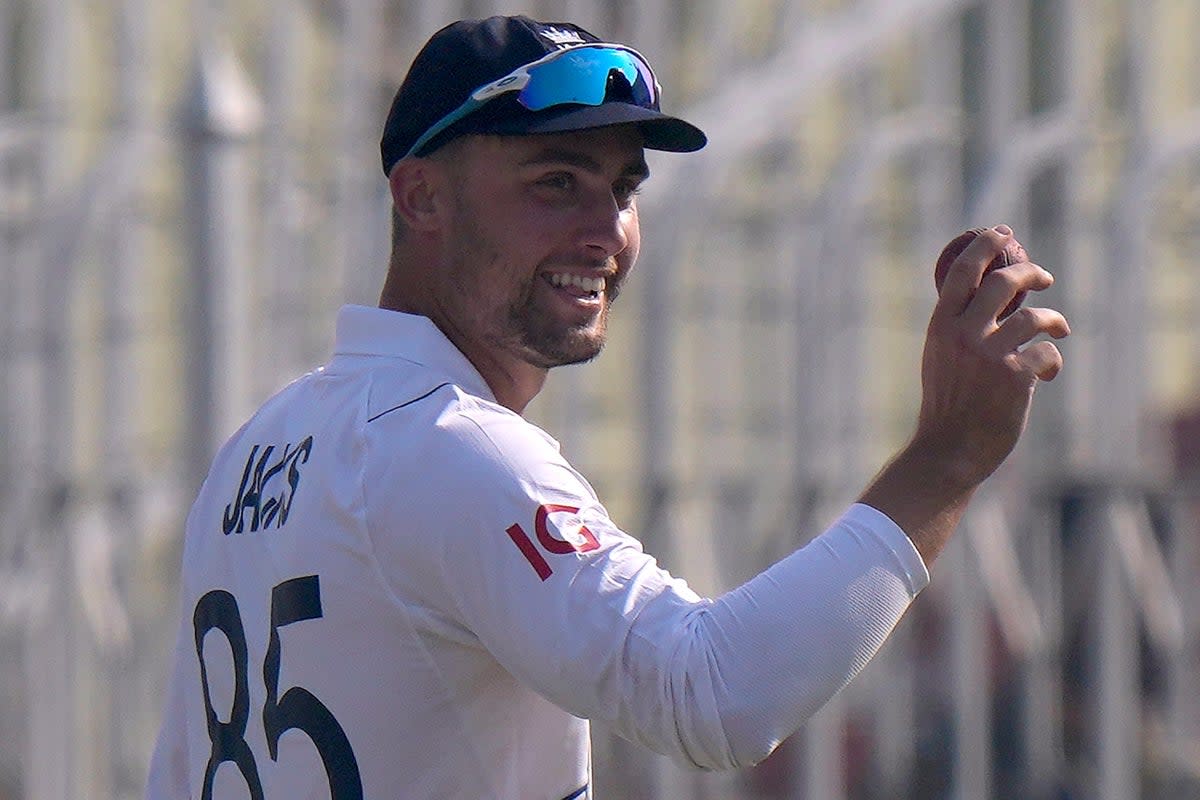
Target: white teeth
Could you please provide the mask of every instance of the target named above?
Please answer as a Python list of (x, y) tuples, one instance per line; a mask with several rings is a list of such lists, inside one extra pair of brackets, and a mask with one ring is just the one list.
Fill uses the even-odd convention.
[(602, 277), (592, 278), (574, 274), (550, 273), (548, 277), (551, 284), (557, 287), (573, 286), (589, 293), (600, 293), (606, 288), (606, 279)]

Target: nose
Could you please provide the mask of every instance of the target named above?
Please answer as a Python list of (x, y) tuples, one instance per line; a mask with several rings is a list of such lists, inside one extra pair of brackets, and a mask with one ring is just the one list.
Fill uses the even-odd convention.
[(628, 247), (630, 239), (630, 226), (636, 225), (636, 214), (631, 207), (623, 207), (611, 193), (599, 193), (596, 199), (589, 207), (583, 229), (584, 243), (590, 251), (606, 259), (617, 255)]

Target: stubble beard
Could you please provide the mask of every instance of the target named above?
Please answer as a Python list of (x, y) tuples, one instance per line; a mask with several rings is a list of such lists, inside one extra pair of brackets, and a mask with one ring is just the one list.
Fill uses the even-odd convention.
[(606, 263), (595, 265), (609, 275), (601, 300), (601, 306), (596, 315), (584, 324), (570, 324), (540, 308), (536, 302), (536, 281), (544, 280), (539, 274), (524, 284), (518, 300), (510, 307), (509, 318), (511, 329), (520, 331), (520, 341), (527, 354), (527, 363), (544, 369), (589, 362), (600, 354), (607, 342), (609, 312), (619, 293), (623, 276), (610, 259)]
[(510, 308), (509, 319), (512, 329), (520, 331), (521, 345), (527, 354), (526, 359), (531, 365), (545, 369), (590, 361), (599, 355), (607, 341), (607, 325), (610, 300), (606, 298), (596, 317), (582, 325), (572, 325), (554, 318), (537, 307), (534, 297), (532, 281), (526, 288), (523, 302), (517, 302)]
[[(497, 325), (490, 337), (492, 345), (500, 349), (519, 352), (526, 363), (542, 369), (588, 362), (598, 356), (606, 342), (609, 309), (619, 292), (619, 279), (615, 274), (608, 279), (601, 308), (596, 315), (583, 324), (571, 324), (549, 313), (537, 304), (537, 281), (545, 280), (532, 269), (530, 275), (522, 281), (512, 303), (498, 315)], [(502, 260), (474, 222), (474, 217), (460, 196), (460, 219), (463, 223), (457, 234), (462, 246), (459, 250), (459, 263), (454, 270), (465, 279), (453, 281), (464, 295), (468, 290), (472, 272), (468, 267), (472, 263), (496, 263)]]
[(608, 311), (612, 296), (607, 296), (598, 312), (583, 324), (574, 324), (549, 312), (537, 301), (539, 286), (535, 283), (545, 279), (536, 275), (523, 280), (518, 287), (511, 302), (480, 314), (485, 305), (471, 300), (470, 280), (452, 280), (452, 284), (458, 291), (460, 310), (459, 319), (475, 319), (467, 327), (474, 327), (494, 350), (513, 353), (530, 365), (543, 369), (590, 361), (600, 353), (606, 342)]

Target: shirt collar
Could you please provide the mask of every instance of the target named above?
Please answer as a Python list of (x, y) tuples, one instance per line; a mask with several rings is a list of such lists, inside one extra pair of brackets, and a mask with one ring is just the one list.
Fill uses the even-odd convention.
[(431, 320), (423, 316), (361, 305), (346, 305), (339, 310), (336, 323), (335, 356), (375, 356), (405, 359), (444, 373), (457, 385), (473, 395), (495, 402), (493, 393), (477, 370)]

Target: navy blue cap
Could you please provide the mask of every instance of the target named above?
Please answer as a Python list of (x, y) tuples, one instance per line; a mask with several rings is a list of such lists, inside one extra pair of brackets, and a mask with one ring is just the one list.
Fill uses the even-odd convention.
[[(435, 33), (415, 58), (392, 103), (381, 140), (382, 165), (386, 175), (424, 133), (464, 103), (475, 90), (553, 52), (572, 45), (604, 42), (593, 34), (576, 25), (563, 22), (539, 22), (524, 16), (496, 16), (481, 20), (460, 20)], [(606, 99), (600, 106), (572, 105), (557, 106), (534, 112), (523, 107), (512, 93), (492, 99), (430, 140), (417, 155), (426, 155), (459, 136), (474, 133), (518, 135), (570, 131), (630, 123), (638, 124), (648, 149), (681, 152), (697, 151), (706, 144), (705, 134), (694, 125), (653, 108), (647, 108), (619, 99)]]

